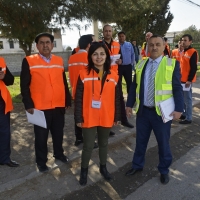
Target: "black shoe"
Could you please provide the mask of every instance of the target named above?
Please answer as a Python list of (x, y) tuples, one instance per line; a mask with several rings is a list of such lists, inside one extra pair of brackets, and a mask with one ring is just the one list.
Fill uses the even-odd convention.
[(127, 121), (123, 121), (125, 122), (121, 122), (121, 126), (122, 125), (129, 128), (134, 128), (134, 125), (133, 125)]
[(83, 139), (76, 139), (75, 143), (73, 144), (76, 146), (81, 145), (79, 144), (83, 143)]
[(144, 170), (142, 169), (135, 169), (131, 168), (133, 169), (128, 170), (125, 175), (127, 176), (136, 174), (138, 172)]
[(109, 136), (114, 136), (115, 134), (115, 132), (111, 131), (110, 130)]
[(163, 184), (167, 184), (169, 182), (169, 178), (168, 174), (161, 174), (160, 177), (160, 182)]
[(94, 145), (93, 149), (95, 149), (99, 147), (97, 142), (95, 142)]
[(81, 171), (80, 178), (79, 182), (81, 186), (85, 186), (87, 184), (87, 180), (88, 168), (82, 168), (81, 166)]
[(38, 165), (37, 166), (40, 172), (44, 173), (49, 171), (49, 169), (46, 165), (42, 166)]
[(180, 124), (191, 124), (193, 122), (189, 120), (183, 120), (178, 123)]
[(182, 115), (181, 116), (179, 119), (181, 120), (185, 120), (186, 118), (186, 116)]
[(111, 175), (107, 170), (106, 165), (100, 165), (100, 169), (99, 170), (101, 174), (107, 182), (108, 181), (109, 181), (113, 179)]
[(63, 155), (64, 156), (59, 157), (55, 157), (55, 159), (57, 159), (63, 162), (64, 163), (68, 163), (69, 160), (68, 157)]
[(10, 160), (8, 163), (0, 163), (0, 165), (6, 165), (10, 167), (18, 167), (19, 165), (20, 164), (15, 161)]

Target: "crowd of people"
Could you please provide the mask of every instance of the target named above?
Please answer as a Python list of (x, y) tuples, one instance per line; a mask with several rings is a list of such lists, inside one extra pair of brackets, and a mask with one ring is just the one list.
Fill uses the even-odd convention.
[[(71, 108), (71, 98), (74, 102), (75, 146), (83, 144), (81, 159), (80, 185), (86, 185), (89, 164), (93, 148), (99, 148), (99, 171), (105, 180), (109, 181), (114, 178), (108, 171), (106, 166), (107, 160), (108, 138), (116, 134), (111, 130), (113, 126), (120, 124), (129, 128), (135, 128), (128, 120), (135, 105), (136, 115), (136, 144), (131, 166), (125, 175), (129, 176), (142, 171), (145, 163), (145, 155), (150, 135), (153, 129), (158, 145), (159, 161), (157, 168), (160, 173), (160, 182), (166, 185), (169, 181), (169, 170), (172, 160), (172, 155), (169, 142), (172, 119), (165, 123), (162, 118), (159, 103), (173, 97), (174, 101), (174, 110), (170, 116), (181, 124), (192, 124), (192, 84), (196, 79), (198, 53), (192, 46), (192, 35), (184, 34), (178, 43), (177, 48), (171, 51), (165, 37), (148, 32), (140, 53), (135, 39), (131, 43), (126, 41), (126, 35), (124, 31), (118, 32), (118, 41), (113, 40), (112, 35), (113, 31), (111, 25), (107, 24), (103, 28), (103, 40), (95, 41), (94, 35), (90, 34), (81, 36), (79, 40), (78, 47), (73, 50), (68, 62), (69, 77), (71, 89), (70, 93), (64, 68), (63, 59), (51, 53), (53, 46), (54, 36), (49, 33), (40, 33), (34, 38), (39, 53), (28, 56), (23, 59), (20, 77), (20, 84), (22, 99), (25, 109), (29, 114), (34, 114), (35, 109), (43, 111), (47, 125), (46, 129), (34, 124), (35, 144), (35, 155), (37, 167), (40, 172), (46, 172), (50, 169), (46, 166), (48, 150), (47, 143), (49, 131), (51, 132), (53, 145), (53, 156), (64, 163), (68, 163), (69, 159), (65, 154), (62, 146), (65, 110)], [(10, 140), (11, 136), (10, 129), (10, 112), (13, 108), (11, 96), (6, 86), (13, 84), (14, 78), (6, 65), (5, 61), (1, 56), (0, 61), (0, 164), (18, 168), (19, 164), (11, 159)], [(125, 105), (122, 89), (122, 77), (124, 77), (128, 96)], [(132, 71), (134, 71), (134, 76), (132, 79)]]

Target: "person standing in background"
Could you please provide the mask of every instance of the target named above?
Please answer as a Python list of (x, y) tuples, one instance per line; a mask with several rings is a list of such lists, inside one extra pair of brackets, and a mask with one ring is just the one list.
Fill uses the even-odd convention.
[(184, 48), (183, 47), (181, 39), (178, 43), (178, 48), (172, 50), (171, 54), (171, 58), (173, 58), (180, 62), (180, 60), (184, 52)]
[(146, 59), (144, 58), (149, 57), (148, 48), (148, 42), (149, 38), (153, 35), (151, 32), (147, 32), (145, 36), (145, 40), (147, 40), (143, 43), (142, 47), (141, 52), (142, 59)]
[(186, 88), (189, 88), (189, 91), (183, 91), (184, 95), (184, 99), (185, 107), (184, 111), (180, 119), (181, 119), (180, 124), (188, 124), (192, 123), (192, 83), (196, 81), (196, 73), (197, 69), (198, 55), (196, 49), (195, 49), (191, 46), (192, 42), (192, 37), (190, 34), (186, 34), (182, 36), (182, 43), (184, 50), (183, 54), (180, 60), (181, 75), (181, 82), (183, 85), (184, 83)]
[(140, 53), (136, 40), (133, 40), (132, 43), (135, 55), (135, 59), (136, 65), (138, 63), (139, 59)]
[[(112, 26), (108, 24), (106, 24), (103, 28), (103, 37), (104, 39), (102, 41), (106, 46), (108, 49), (111, 56), (113, 55), (120, 54), (121, 54), (120, 45), (120, 44), (112, 39), (112, 35), (113, 31)], [(123, 98), (122, 83), (120, 86), (120, 94), (121, 112), (121, 123), (122, 125), (127, 127), (131, 128), (135, 127), (128, 121), (126, 114), (125, 107), (124, 96)], [(118, 65), (121, 65), (122, 63), (122, 58), (121, 58), (117, 60), (115, 64), (111, 64), (111, 69), (115, 71), (118, 75)], [(116, 134), (112, 131), (110, 131), (110, 136), (112, 136)]]
[[(75, 95), (77, 82), (79, 75), (80, 71), (86, 68), (88, 64), (88, 51), (93, 41), (93, 39), (92, 35), (84, 35), (80, 37), (79, 42), (79, 46), (80, 48), (77, 53), (74, 54), (70, 56), (68, 63), (68, 65), (69, 77), (72, 90), (72, 99), (75, 99)], [(76, 139), (74, 144), (77, 146), (82, 143), (83, 143), (82, 128), (77, 126), (75, 122), (75, 133)], [(97, 148), (98, 147), (97, 143), (95, 143), (93, 148)]]
[(121, 31), (118, 34), (118, 38), (119, 40), (122, 57), (123, 58), (122, 62), (123, 63), (118, 66), (118, 72), (120, 81), (122, 82), (122, 76), (124, 77), (126, 84), (127, 90), (127, 94), (128, 94), (130, 87), (130, 86), (132, 82), (132, 69), (135, 63), (135, 55), (132, 44), (131, 43), (126, 41), (126, 37), (125, 32)]
[(168, 40), (165, 36), (164, 38), (165, 44), (165, 48), (163, 52), (164, 56), (166, 56), (170, 58), (170, 48), (168, 44)]

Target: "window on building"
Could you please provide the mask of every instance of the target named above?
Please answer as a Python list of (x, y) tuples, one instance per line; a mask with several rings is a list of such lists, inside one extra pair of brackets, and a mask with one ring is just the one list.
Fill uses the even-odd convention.
[(0, 41), (0, 49), (3, 49), (3, 41)]
[(14, 42), (13, 41), (9, 41), (10, 49), (14, 49)]
[(55, 48), (56, 46), (57, 48), (56, 42), (55, 40), (53, 43)]

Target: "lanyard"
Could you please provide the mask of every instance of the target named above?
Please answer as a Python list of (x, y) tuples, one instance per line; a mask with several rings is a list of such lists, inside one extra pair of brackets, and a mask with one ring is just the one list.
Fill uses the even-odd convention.
[[(103, 80), (104, 75), (105, 77), (106, 72), (105, 70), (102, 77), (101, 85), (100, 98), (101, 100), (101, 96), (103, 91), (103, 85), (104, 87)], [(94, 70), (93, 68), (93, 73), (92, 86), (92, 95), (94, 98)], [(99, 78), (99, 77), (98, 76), (98, 78)]]

